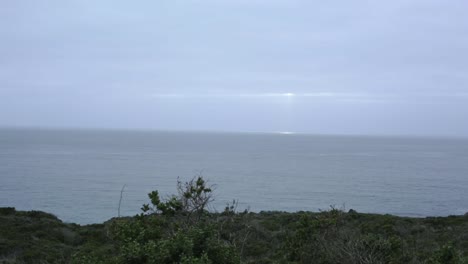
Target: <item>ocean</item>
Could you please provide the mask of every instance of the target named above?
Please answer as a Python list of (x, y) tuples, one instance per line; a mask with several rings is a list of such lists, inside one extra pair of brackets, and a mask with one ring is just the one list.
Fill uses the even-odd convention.
[(22, 210), (43, 210), (54, 214), (64, 221), (85, 224), (102, 222), (117, 216), (121, 190), (124, 185), (121, 207), (121, 215), (133, 215), (139, 213), (142, 203), (148, 203), (147, 193), (157, 189), (164, 197), (175, 193), (177, 179), (185, 181), (200, 174), (215, 187), (215, 199), (210, 210), (222, 211), (227, 203), (234, 199), (239, 201), (238, 210), (263, 211), (313, 211), (326, 210), (333, 206), (346, 210), (353, 209), (360, 212), (381, 213), (418, 217), (431, 216), (442, 216), (468, 213), (468, 139), (304, 135), (298, 134), (178, 132), (89, 130), (2, 129), (0, 133), (0, 207), (9, 206)]

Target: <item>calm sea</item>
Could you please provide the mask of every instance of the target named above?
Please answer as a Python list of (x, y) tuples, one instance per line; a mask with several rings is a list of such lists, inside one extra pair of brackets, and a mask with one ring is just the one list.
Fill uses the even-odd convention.
[(331, 205), (364, 212), (385, 213), (407, 216), (437, 216), (453, 214), (465, 214), (468, 210), (468, 140), (452, 139), (323, 136), (307, 135), (163, 132), (51, 130), (14, 130), (2, 129), (0, 133), (0, 206), (12, 206), (22, 210), (42, 210), (53, 213), (65, 221), (83, 224), (101, 222), (117, 215), (121, 188), (125, 185), (121, 207), (121, 215), (132, 215), (138, 213), (142, 204), (147, 202), (147, 193), (155, 189), (166, 195), (174, 193), (177, 179), (187, 180), (200, 173), (216, 186), (214, 209), (220, 211), (229, 200), (238, 199), (240, 209), (250, 208), (251, 211), (274, 210), (290, 211), (327, 209)]

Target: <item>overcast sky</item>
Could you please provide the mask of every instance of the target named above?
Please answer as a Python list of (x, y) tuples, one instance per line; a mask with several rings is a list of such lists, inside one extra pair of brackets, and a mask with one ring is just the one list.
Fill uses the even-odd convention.
[(18, 126), (239, 131), (285, 131), (327, 134), (372, 134), (468, 136), (468, 0), (323, 1), (303, 0), (222, 0), (97, 1), (93, 0), (58, 1), (0, 1), (0, 126)]

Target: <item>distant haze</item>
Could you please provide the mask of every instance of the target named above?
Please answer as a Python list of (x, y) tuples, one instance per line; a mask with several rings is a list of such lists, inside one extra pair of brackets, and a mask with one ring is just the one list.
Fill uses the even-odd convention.
[(72, 1), (48, 1), (17, 0), (0, 2), (0, 126), (108, 128), (181, 130), (254, 131), (274, 132), (284, 131), (326, 134), (368, 134), (458, 136), (468, 136), (468, 2), (463, 0), (330, 1), (292, 0), (211, 0), (105, 1), (80, 0)]

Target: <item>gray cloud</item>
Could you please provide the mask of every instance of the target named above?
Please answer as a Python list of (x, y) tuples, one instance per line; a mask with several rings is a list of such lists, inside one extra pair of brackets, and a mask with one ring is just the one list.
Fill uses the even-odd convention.
[(0, 10), (0, 125), (60, 126), (259, 131), (291, 131), (319, 133), (467, 135), (468, 125), (460, 121), (468, 115), (468, 20), (465, 13), (468, 7), (466, 0), (444, 1), (428, 0), (379, 2), (375, 1), (228, 0), (144, 1), (137, 3), (121, 1), (36, 1), (21, 0), (1, 2)]

